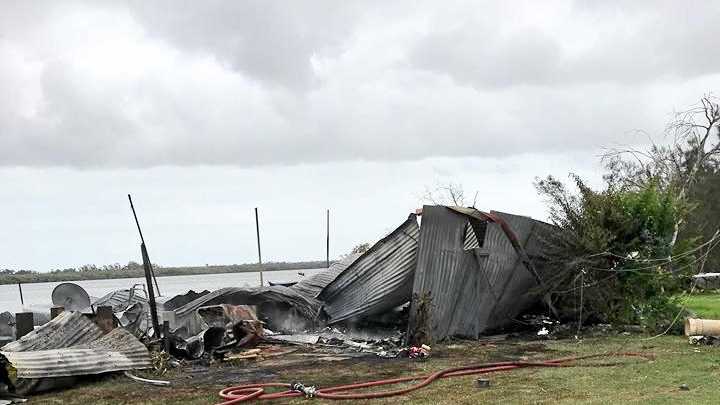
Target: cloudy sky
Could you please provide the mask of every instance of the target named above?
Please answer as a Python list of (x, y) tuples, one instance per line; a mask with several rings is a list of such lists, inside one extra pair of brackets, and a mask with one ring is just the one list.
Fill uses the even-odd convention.
[(531, 185), (535, 176), (576, 172), (597, 183), (600, 175), (597, 157), (602, 147), (645, 144), (648, 134), (659, 138), (671, 111), (685, 108), (705, 93), (720, 90), (720, 55), (715, 46), (720, 33), (720, 1), (599, 1), (501, 2), (337, 1), (0, 1), (0, 267), (45, 270), (91, 263), (104, 264), (139, 259), (137, 240), (125, 194), (133, 193), (153, 260), (165, 265), (242, 263), (256, 260), (253, 207), (260, 207), (264, 258), (269, 261), (324, 258), (324, 211), (331, 208), (332, 256), (340, 255), (358, 243), (376, 239), (397, 225), (420, 204), (425, 187), (449, 181), (462, 184), (469, 195), (479, 194), (476, 206), (544, 218), (547, 212)]

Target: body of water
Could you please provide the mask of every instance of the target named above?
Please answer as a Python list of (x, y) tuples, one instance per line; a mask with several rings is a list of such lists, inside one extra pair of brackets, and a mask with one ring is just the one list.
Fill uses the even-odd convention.
[[(163, 297), (169, 297), (186, 293), (191, 289), (197, 292), (205, 290), (213, 291), (225, 287), (246, 287), (259, 285), (259, 273), (255, 272), (207, 274), (158, 277), (158, 284)], [(63, 282), (48, 282), (46, 283), (28, 283), (22, 285), (25, 308), (21, 305), (18, 287), (16, 284), (0, 285), (0, 312), (8, 311), (14, 313), (24, 310), (32, 310), (40, 312), (47, 312), (52, 305), (51, 294), (54, 288)], [(144, 284), (145, 278), (123, 278), (117, 279), (72, 281), (85, 289), (91, 297), (100, 297), (115, 290), (131, 288), (134, 284)], [(277, 282), (286, 282), (297, 281), (304, 277), (298, 273), (302, 273), (307, 277), (326, 269), (302, 269), (298, 270), (286, 270), (263, 272), (265, 286), (268, 281)]]

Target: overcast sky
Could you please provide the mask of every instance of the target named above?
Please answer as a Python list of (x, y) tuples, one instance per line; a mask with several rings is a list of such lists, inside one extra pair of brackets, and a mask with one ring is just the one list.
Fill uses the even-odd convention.
[(600, 175), (597, 157), (603, 146), (638, 145), (648, 141), (637, 129), (659, 138), (670, 113), (694, 103), (702, 94), (720, 89), (720, 54), (715, 47), (720, 34), (720, 1), (516, 1), (500, 7), (500, 2), (372, 1), (137, 1), (122, 2), (78, 1), (0, 1), (0, 267), (46, 270), (61, 267), (140, 260), (136, 236), (125, 194), (133, 192), (153, 261), (167, 265), (226, 264), (256, 261), (253, 207), (260, 207), (264, 260), (320, 259), (324, 257), (324, 209), (332, 209), (332, 256), (343, 254), (357, 243), (378, 239), (420, 205), (424, 188), (439, 182), (460, 182), (471, 196), (478, 190), (478, 207), (546, 218), (546, 210), (531, 184), (537, 175), (579, 173), (597, 184)]

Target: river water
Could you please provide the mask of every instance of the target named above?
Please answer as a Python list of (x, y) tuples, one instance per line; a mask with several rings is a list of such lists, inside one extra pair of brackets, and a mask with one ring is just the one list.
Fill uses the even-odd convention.
[[(259, 282), (259, 273), (255, 272), (211, 274), (157, 277), (159, 287), (163, 296), (171, 297), (180, 294), (186, 293), (191, 289), (197, 292), (208, 290), (212, 291), (225, 287), (238, 287), (257, 286)], [(12, 313), (21, 312), (21, 310), (32, 310), (40, 312), (47, 312), (52, 305), (51, 294), (53, 290), (60, 282), (49, 282), (45, 283), (30, 283), (22, 285), (25, 308), (21, 305), (18, 285), (0, 285), (0, 312), (8, 311)], [(91, 297), (100, 297), (110, 292), (121, 289), (127, 289), (136, 284), (144, 284), (144, 278), (124, 278), (116, 279), (72, 281), (83, 287)], [(302, 269), (300, 270), (287, 270), (264, 272), (263, 274), (266, 286), (268, 281), (277, 282), (284, 282), (297, 281), (303, 277), (300, 273), (310, 276), (325, 269)]]

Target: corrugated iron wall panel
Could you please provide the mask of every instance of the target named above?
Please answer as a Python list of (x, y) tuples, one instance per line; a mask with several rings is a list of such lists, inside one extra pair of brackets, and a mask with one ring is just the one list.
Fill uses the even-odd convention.
[(290, 288), (312, 298), (316, 298), (325, 287), (329, 284), (351, 264), (362, 255), (360, 254), (350, 254), (341, 260), (332, 264), (329, 268), (314, 275), (301, 280)]
[(94, 307), (105, 306), (109, 306), (113, 308), (113, 312), (118, 312), (122, 311), (136, 303), (147, 304), (148, 302), (147, 298), (144, 296), (145, 292), (140, 288), (136, 288), (130, 289), (124, 289), (111, 292), (93, 302)]
[(18, 352), (6, 351), (1, 352), (10, 362), (17, 371), (17, 378), (44, 378), (98, 374), (116, 371), (150, 368), (151, 364), (148, 350), (143, 344), (128, 332), (121, 328), (117, 328), (101, 338), (89, 343), (60, 349), (40, 350)]
[(47, 323), (37, 328), (20, 339), (3, 346), (0, 350), (8, 352), (17, 352), (63, 348), (92, 341), (101, 337), (103, 333), (97, 325), (81, 313), (77, 311), (70, 311), (62, 313), (54, 319)]
[(323, 308), (329, 319), (329, 324), (385, 312), (410, 300), (414, 273), (417, 261), (417, 251), (419, 232), (416, 215), (411, 214), (407, 220), (390, 234), (378, 242), (358, 258), (321, 291), (317, 298), (325, 303)]
[[(485, 331), (506, 325), (538, 298), (529, 292), (537, 283), (533, 276), (525, 267), (507, 234), (499, 224), (489, 221), (485, 215), (471, 208), (435, 206), (424, 206), (417, 267), (413, 292), (420, 295), (429, 292), (433, 298), (429, 320), (433, 338), (440, 339), (455, 335), (473, 337)], [(503, 218), (518, 238), (522, 248), (531, 241), (536, 221), (531, 218), (492, 212)], [(478, 239), (479, 248), (468, 250), (467, 228), (470, 223), (476, 235), (484, 235)], [(417, 308), (414, 302), (410, 314), (409, 331), (411, 336), (418, 327), (427, 329), (427, 325), (417, 325)]]
[[(458, 333), (457, 329), (461, 323), (459, 317), (469, 311), (461, 307), (468, 301), (475, 301), (474, 297), (466, 297), (464, 293), (474, 294), (474, 287), (466, 285), (469, 282), (476, 285), (475, 280), (468, 280), (469, 272), (462, 266), (467, 265), (466, 255), (472, 255), (471, 251), (464, 251), (467, 217), (453, 212), (443, 206), (424, 206), (416, 272), (414, 280), (413, 293), (419, 296), (430, 296), (431, 300), (430, 304), (429, 325), (421, 325), (425, 329), (429, 329), (434, 337), (443, 337)], [(417, 327), (416, 308), (413, 302), (409, 324), (411, 332)], [(463, 334), (474, 336), (474, 330), (465, 330)]]

